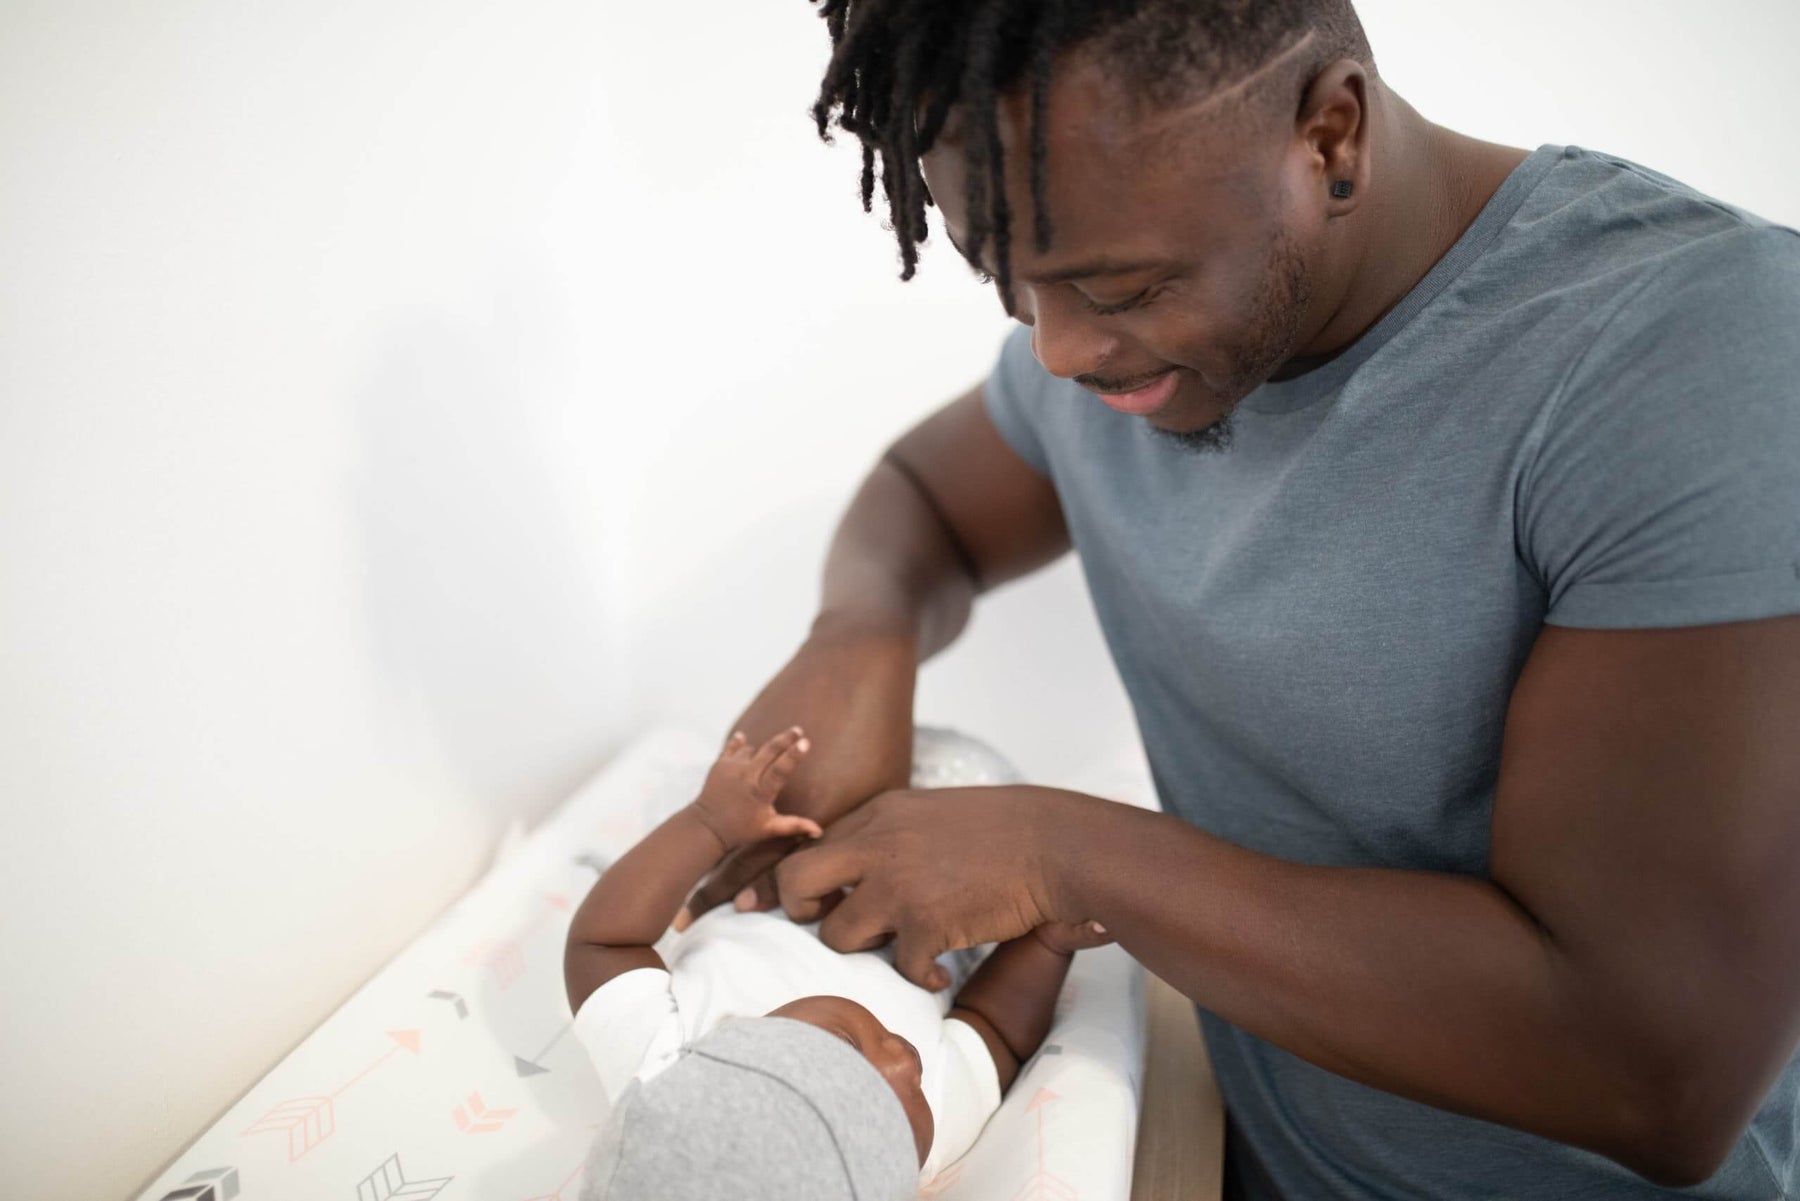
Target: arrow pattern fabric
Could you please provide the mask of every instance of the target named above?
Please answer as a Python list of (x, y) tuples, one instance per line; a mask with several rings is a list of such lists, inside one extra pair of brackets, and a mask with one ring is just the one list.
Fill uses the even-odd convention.
[(484, 1105), (478, 1091), (469, 1094), (465, 1105), (458, 1105), (452, 1113), (459, 1129), (466, 1134), (487, 1134), (503, 1129), (507, 1121), (518, 1112), (516, 1108), (495, 1108)]
[(357, 1185), (357, 1201), (429, 1201), (452, 1182), (453, 1177), (407, 1180), (397, 1152), (384, 1161)]
[[(673, 809), (691, 800), (716, 752), (713, 738), (667, 730), (639, 740), (499, 863), (465, 897), (349, 1000), (156, 1178), (136, 1201), (424, 1201), (477, 1196), (483, 1201), (577, 1201), (587, 1149), (606, 1116), (606, 1101), (570, 1027), (561, 973), (562, 947), (572, 909), (605, 867)], [(1117, 947), (1078, 955), (1048, 1045), (1028, 1064), (973, 1151), (920, 1188), (932, 1201), (979, 1201), (1032, 1196), (1067, 1201), (1125, 1201), (1129, 1193), (1144, 1033), (1141, 972)], [(960, 737), (921, 729), (918, 760), (935, 766), (932, 786), (957, 782), (956, 753), (975, 759), (992, 753)], [(1126, 779), (1046, 781), (1139, 803), (1152, 794), (1142, 771)]]
[(453, 1004), (457, 1017), (460, 1019), (468, 1017), (468, 1009), (465, 1001), (460, 995), (446, 990), (436, 989), (426, 994), (429, 998), (446, 1001)]
[(232, 1201), (239, 1193), (239, 1178), (235, 1167), (226, 1167), (197, 1172), (190, 1176), (184, 1186), (163, 1196), (162, 1201)]

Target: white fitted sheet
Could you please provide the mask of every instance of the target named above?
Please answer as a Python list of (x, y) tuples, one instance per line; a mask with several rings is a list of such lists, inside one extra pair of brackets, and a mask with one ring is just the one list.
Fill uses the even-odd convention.
[[(569, 916), (603, 866), (694, 793), (716, 751), (710, 738), (666, 729), (636, 740), (245, 1095), (141, 1194), (141, 1201), (334, 1201), (577, 1201), (581, 1163), (607, 1108), (597, 1081), (571, 1031), (560, 966)], [(1115, 946), (1078, 954), (1044, 1048), (1026, 1067), (973, 1150), (924, 1186), (920, 1196), (952, 1201), (1055, 1198), (1061, 1201), (1125, 1201), (1129, 1194), (1144, 1052), (1142, 970)], [(1147, 781), (1114, 772), (1097, 792), (1147, 804)], [(954, 736), (920, 733), (954, 745)], [(970, 747), (965, 766), (981, 758)]]

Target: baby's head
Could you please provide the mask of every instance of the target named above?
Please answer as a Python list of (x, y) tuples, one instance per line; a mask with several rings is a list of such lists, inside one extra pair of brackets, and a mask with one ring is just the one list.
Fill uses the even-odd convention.
[(919, 1162), (924, 1164), (934, 1137), (934, 1120), (922, 1088), (922, 1059), (913, 1043), (886, 1028), (867, 1008), (848, 998), (831, 995), (818, 995), (798, 999), (770, 1012), (769, 1017), (787, 1018), (809, 1024), (845, 1041), (872, 1066), (897, 1096), (911, 1128)]
[(590, 1155), (582, 1201), (718, 1201), (726, 1197), (748, 1201), (883, 1201), (914, 1196), (919, 1168), (932, 1139), (932, 1119), (920, 1088), (918, 1052), (861, 1006), (842, 997), (818, 996), (792, 1002), (764, 1017), (726, 1020), (681, 1053), (677, 1061), (647, 1081), (634, 1082), (618, 1100)]

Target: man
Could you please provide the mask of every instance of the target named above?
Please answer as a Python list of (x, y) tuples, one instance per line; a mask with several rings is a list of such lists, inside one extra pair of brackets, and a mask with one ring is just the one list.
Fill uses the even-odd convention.
[[(1014, 937), (1047, 920), (1094, 921), (1195, 1002), (1229, 1110), (1228, 1191), (1248, 1197), (1650, 1197), (1695, 1184), (1701, 1197), (1794, 1195), (1800, 1014), (1800, 238), (1639, 168), (1587, 151), (1493, 147), (1430, 124), (1383, 83), (1348, 0), (826, 1), (835, 48), (816, 115), (863, 140), (865, 200), (879, 179), (909, 275), (933, 200), (949, 235), (1021, 323), (989, 381), (906, 434), (867, 477), (835, 535), (813, 634), (740, 721), (754, 739), (799, 722), (820, 750), (795, 781), (794, 808), (833, 827), (775, 873), (782, 905), (844, 951), (894, 939), (900, 969), (924, 983), (942, 950)], [(1052, 789), (903, 792), (915, 668), (961, 630), (975, 595), (1076, 550), (1140, 723), (1166, 816)], [(728, 866), (690, 904), (770, 904), (775, 845)]]

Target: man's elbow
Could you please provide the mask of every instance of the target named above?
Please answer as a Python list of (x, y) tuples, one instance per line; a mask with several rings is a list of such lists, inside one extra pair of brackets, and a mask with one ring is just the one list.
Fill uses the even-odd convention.
[(1701, 1138), (1690, 1135), (1678, 1135), (1658, 1140), (1655, 1144), (1636, 1149), (1631, 1154), (1618, 1156), (1619, 1162), (1648, 1181), (1662, 1187), (1680, 1189), (1699, 1185), (1710, 1179), (1723, 1165), (1735, 1141), (1735, 1137), (1723, 1140)]
[(1642, 1106), (1624, 1152), (1613, 1157), (1623, 1165), (1654, 1184), (1672, 1188), (1686, 1188), (1704, 1183), (1720, 1170), (1742, 1136), (1761, 1096), (1747, 1096), (1743, 1089), (1709, 1090), (1692, 1088), (1691, 1079), (1687, 1086), (1665, 1087)]

